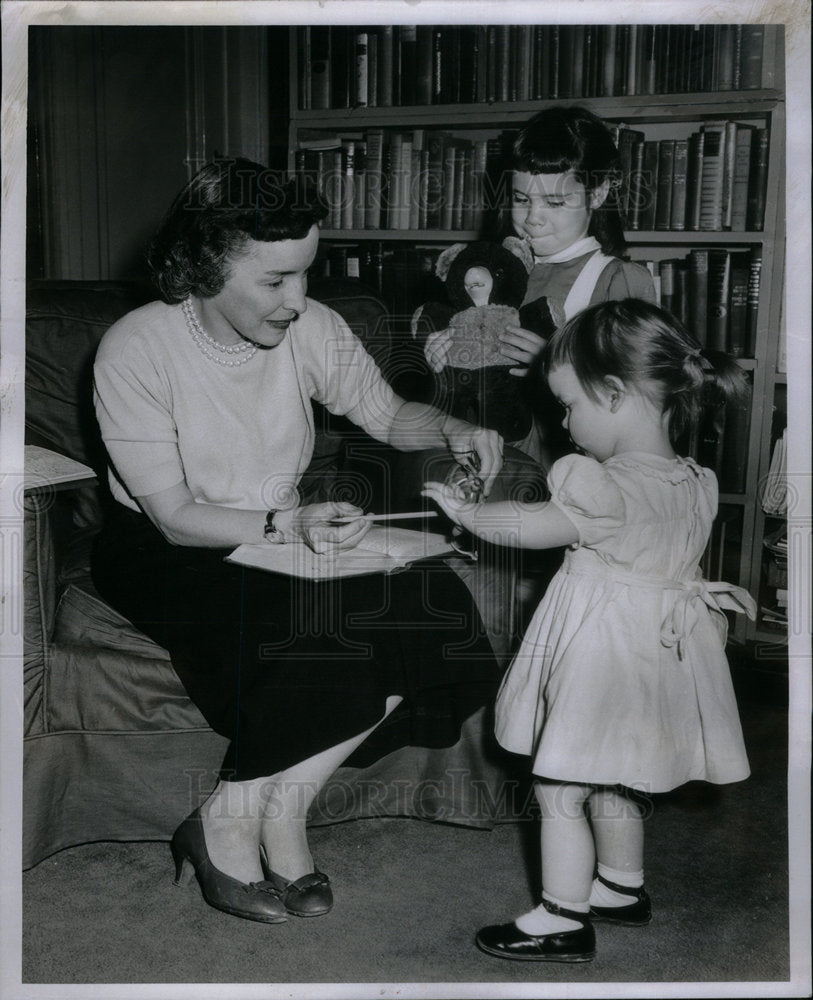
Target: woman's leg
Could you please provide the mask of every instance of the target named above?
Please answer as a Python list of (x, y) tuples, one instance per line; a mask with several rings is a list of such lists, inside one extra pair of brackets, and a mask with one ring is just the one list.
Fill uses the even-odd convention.
[(403, 700), (401, 696), (388, 696), (383, 717), (372, 727), (338, 745), (323, 751), (273, 777), (272, 788), (263, 816), (260, 838), (271, 869), (292, 882), (315, 869), (307, 842), (306, 821), (309, 808), (319, 791), (338, 768)]
[(200, 809), (209, 858), (216, 868), (236, 879), (248, 883), (263, 880), (258, 845), (263, 844), (271, 869), (290, 881), (315, 870), (307, 843), (306, 816), (312, 801), (333, 773), (402, 700), (401, 696), (389, 696), (382, 720), (363, 732), (274, 775), (245, 781), (221, 781)]

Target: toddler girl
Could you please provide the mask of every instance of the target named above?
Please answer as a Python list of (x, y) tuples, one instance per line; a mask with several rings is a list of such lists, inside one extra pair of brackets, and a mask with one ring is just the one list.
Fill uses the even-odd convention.
[[(619, 155), (608, 127), (585, 107), (551, 107), (536, 114), (520, 131), (513, 145), (510, 162), (512, 177), (510, 210), (504, 210), (500, 237), (512, 233), (527, 242), (534, 259), (522, 305), (522, 316), (540, 314), (529, 326), (540, 328), (550, 315), (557, 327), (591, 304), (633, 297), (655, 302), (653, 279), (644, 266), (620, 258), (626, 247), (617, 197), (620, 181)], [(503, 354), (514, 363), (512, 375), (525, 375), (529, 363), (538, 355), (546, 341), (529, 327), (508, 326), (502, 336)], [(560, 448), (545, 403), (537, 407), (540, 421), (521, 441), (511, 442), (547, 468)], [(438, 372), (446, 362), (450, 339), (446, 330), (428, 337), (425, 352), (430, 367)]]
[(675, 444), (696, 421), (705, 403), (738, 395), (745, 387), (739, 367), (725, 355), (704, 351), (668, 313), (640, 300), (603, 303), (580, 313), (552, 338), (544, 359), (551, 391), (565, 409), (564, 425), (578, 451), (557, 461), (549, 472), (550, 501), (531, 505), (509, 502), (474, 506), (443, 484), (428, 483), (425, 490), (457, 524), (494, 543), (531, 548), (570, 546), (565, 559), (536, 611), (497, 696), (496, 736), (505, 749), (530, 756), (541, 815), (542, 904), (513, 922), (481, 929), (476, 943), (489, 954), (520, 960), (587, 961), (595, 954), (593, 918), (636, 926), (650, 921), (650, 902), (643, 886), (643, 822), (633, 792), (660, 793), (694, 779), (727, 784), (750, 774), (724, 648), (727, 622), (721, 608), (755, 614), (754, 600), (741, 588), (702, 580), (699, 565), (718, 506), (715, 474), (674, 452)]

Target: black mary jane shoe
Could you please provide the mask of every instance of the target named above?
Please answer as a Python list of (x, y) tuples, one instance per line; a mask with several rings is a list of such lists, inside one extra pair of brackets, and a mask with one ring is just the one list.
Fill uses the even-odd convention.
[(278, 923), (287, 921), (287, 911), (276, 887), (268, 881), (244, 883), (225, 874), (215, 867), (209, 858), (200, 813), (197, 809), (178, 827), (172, 838), (171, 847), (176, 869), (175, 885), (186, 885), (196, 876), (205, 901), (213, 907), (239, 917), (265, 923)]
[(314, 917), (326, 914), (333, 908), (333, 897), (329, 877), (316, 869), (296, 880), (290, 881), (270, 869), (265, 851), (261, 844), (260, 856), (265, 878), (278, 894), (281, 901), (288, 913), (300, 917)]
[(590, 906), (590, 916), (595, 920), (626, 926), (643, 926), (649, 923), (652, 918), (651, 903), (650, 898), (643, 887), (633, 888), (612, 882), (599, 875), (598, 880), (612, 890), (629, 897), (633, 900), (629, 904), (615, 907), (601, 906)]
[(520, 930), (515, 922), (484, 927), (476, 934), (476, 943), (479, 948), (490, 955), (517, 961), (555, 961), (567, 963), (591, 962), (595, 955), (595, 933), (588, 914), (565, 909), (543, 898), (543, 904), (549, 912), (577, 921), (581, 924), (580, 928), (541, 935), (530, 935)]

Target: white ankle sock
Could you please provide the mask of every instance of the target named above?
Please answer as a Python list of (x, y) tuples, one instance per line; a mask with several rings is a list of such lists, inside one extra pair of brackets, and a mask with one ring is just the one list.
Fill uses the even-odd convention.
[[(592, 906), (615, 907), (625, 906), (634, 901), (633, 896), (615, 891), (596, 878), (593, 882), (589, 901)], [(643, 869), (636, 872), (626, 872), (612, 869), (598, 863), (598, 874), (607, 880), (632, 889), (637, 889), (643, 886), (644, 878)]]
[[(543, 903), (533, 910), (521, 916), (515, 920), (516, 925), (523, 933), (537, 936), (579, 929), (582, 925), (578, 922), (558, 914), (550, 913), (545, 907)], [(586, 918), (589, 912), (589, 902), (572, 903), (553, 898), (547, 894), (543, 894), (546, 899), (565, 909), (583, 912)]]

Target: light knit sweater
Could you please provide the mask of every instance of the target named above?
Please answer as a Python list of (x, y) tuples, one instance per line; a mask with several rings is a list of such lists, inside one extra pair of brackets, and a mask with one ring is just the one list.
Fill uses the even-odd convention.
[(234, 368), (217, 364), (198, 349), (187, 328), (181, 306), (154, 302), (123, 316), (102, 338), (94, 368), (96, 416), (111, 460), (110, 481), (114, 498), (132, 509), (139, 509), (133, 498), (153, 494), (185, 481), (197, 502), (254, 510), (297, 506), (296, 487), (311, 458), (315, 436), (311, 399), (319, 401), (335, 414), (344, 415), (379, 440), (386, 440), (394, 416), (401, 404), (362, 345), (336, 312), (309, 299), (308, 306), (277, 347), (258, 351), (247, 364)]

